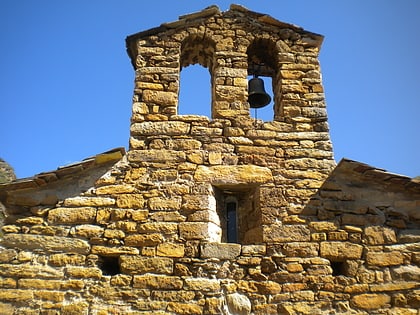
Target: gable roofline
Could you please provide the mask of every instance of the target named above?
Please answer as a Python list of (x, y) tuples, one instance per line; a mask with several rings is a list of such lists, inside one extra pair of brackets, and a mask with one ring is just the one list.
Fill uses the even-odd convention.
[(364, 163), (349, 159), (343, 158), (337, 165), (332, 174), (338, 175), (339, 174), (350, 174), (362, 180), (372, 181), (386, 185), (391, 185), (402, 190), (409, 190), (415, 193), (420, 194), (420, 180), (415, 179), (407, 176), (390, 172), (384, 169), (378, 168)]
[(135, 68), (135, 59), (137, 54), (136, 49), (136, 42), (140, 39), (166, 32), (168, 30), (186, 27), (193, 25), (199, 20), (221, 14), (226, 15), (233, 13), (239, 15), (246, 15), (259, 22), (265, 23), (280, 28), (289, 28), (305, 36), (306, 40), (310, 42), (314, 46), (320, 48), (323, 42), (324, 36), (319, 34), (307, 31), (301, 27), (290, 23), (283, 22), (274, 18), (267, 14), (252, 11), (240, 5), (235, 4), (231, 4), (229, 10), (224, 12), (220, 11), (219, 7), (215, 5), (210, 6), (200, 11), (179, 16), (177, 21), (163, 23), (159, 26), (135, 33), (126, 37), (126, 49), (134, 68)]
[(100, 166), (117, 162), (125, 155), (125, 148), (119, 147), (110, 150), (85, 159), (81, 161), (62, 166), (53, 171), (42, 172), (31, 177), (17, 179), (7, 183), (0, 184), (0, 196), (7, 192), (28, 189), (36, 189), (44, 186), (48, 184), (79, 175), (81, 172)]

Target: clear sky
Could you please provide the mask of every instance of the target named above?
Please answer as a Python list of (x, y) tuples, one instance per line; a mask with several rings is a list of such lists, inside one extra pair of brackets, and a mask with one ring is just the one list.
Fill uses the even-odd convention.
[[(129, 129), (134, 73), (125, 49), (125, 36), (177, 19), (179, 15), (199, 11), (215, 3), (222, 11), (229, 10), (230, 1), (206, 1), (74, 0), (70, 1), (48, 0), (0, 0), (0, 157), (12, 165), (18, 177), (26, 177), (62, 166), (117, 147), (128, 147)], [(241, 1), (234, 2), (254, 11), (268, 14), (279, 20), (301, 26), (305, 29), (325, 36), (320, 56), (330, 126), (336, 160), (346, 157), (397, 173), (413, 177), (420, 175), (420, 0), (321, 0)], [(181, 86), (194, 86), (188, 96), (181, 95), (181, 101), (201, 108), (205, 114), (208, 107), (208, 79), (204, 73), (196, 79), (192, 74), (181, 80)], [(200, 81), (203, 75), (206, 81)]]

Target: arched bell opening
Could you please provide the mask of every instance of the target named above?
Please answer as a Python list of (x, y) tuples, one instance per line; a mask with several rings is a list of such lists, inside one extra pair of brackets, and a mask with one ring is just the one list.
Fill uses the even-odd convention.
[[(182, 43), (180, 49), (180, 85), (178, 99), (178, 104), (177, 113), (183, 115), (183, 114), (204, 115), (210, 117), (212, 110), (214, 97), (213, 66), (214, 60), (215, 44), (212, 40), (202, 36), (188, 36)], [(203, 103), (203, 99), (208, 99), (208, 104)], [(194, 95), (198, 96), (194, 100)], [(203, 98), (203, 95), (208, 96)]]
[(276, 105), (279, 104), (279, 98), (277, 86), (280, 86), (277, 73), (277, 53), (275, 43), (265, 39), (255, 39), (250, 45), (247, 50), (248, 60), (248, 102), (250, 106), (250, 115), (255, 118), (261, 119), (265, 121), (271, 121), (276, 119), (278, 110)]

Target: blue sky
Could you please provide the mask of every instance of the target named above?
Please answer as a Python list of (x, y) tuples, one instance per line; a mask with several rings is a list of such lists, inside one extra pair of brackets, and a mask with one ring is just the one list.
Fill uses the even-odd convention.
[[(0, 38), (1, 42), (0, 75), (0, 156), (13, 166), (18, 177), (28, 177), (121, 146), (128, 147), (129, 129), (134, 73), (125, 49), (125, 36), (157, 26), (164, 22), (177, 20), (178, 16), (202, 10), (209, 5), (216, 4), (224, 11), (229, 9), (230, 1), (201, 1), (77, 0), (69, 1), (47, 0), (1, 0), (0, 5)], [(254, 11), (268, 14), (279, 20), (301, 26), (305, 29), (325, 36), (320, 56), (330, 126), (336, 160), (346, 157), (397, 173), (413, 177), (420, 175), (420, 60), (419, 56), (420, 46), (420, 0), (324, 0), (240, 1), (236, 2)], [(182, 75), (190, 72), (180, 86), (194, 86), (188, 96), (180, 94), (186, 111), (195, 112), (187, 106), (200, 104), (204, 114), (208, 107), (208, 79), (204, 73), (189, 67), (183, 70)], [(257, 116), (264, 119), (263, 111)]]

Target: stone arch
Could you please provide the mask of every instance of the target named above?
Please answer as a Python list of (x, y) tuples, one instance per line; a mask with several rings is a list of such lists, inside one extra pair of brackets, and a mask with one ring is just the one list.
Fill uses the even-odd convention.
[[(210, 76), (211, 86), (209, 87), (211, 92), (211, 102), (210, 106), (213, 106), (214, 98), (214, 92), (215, 88), (213, 72), (214, 58), (215, 48), (216, 44), (213, 40), (203, 35), (194, 34), (187, 37), (181, 42), (180, 49), (180, 58), (179, 62), (180, 66), (180, 74), (181, 76), (182, 69), (189, 66), (198, 64), (203, 67), (208, 69)], [(181, 89), (186, 87), (180, 87)], [(178, 103), (178, 108), (180, 105)]]
[(273, 120), (281, 120), (280, 108), (281, 94), (281, 79), (278, 64), (278, 48), (273, 40), (264, 38), (254, 38), (251, 42), (247, 49), (246, 53), (248, 58), (248, 75), (250, 76), (257, 75), (261, 77), (267, 77), (271, 78), (272, 86), (270, 87), (265, 86), (266, 90), (270, 88), (272, 89), (274, 106), (273, 109)]

